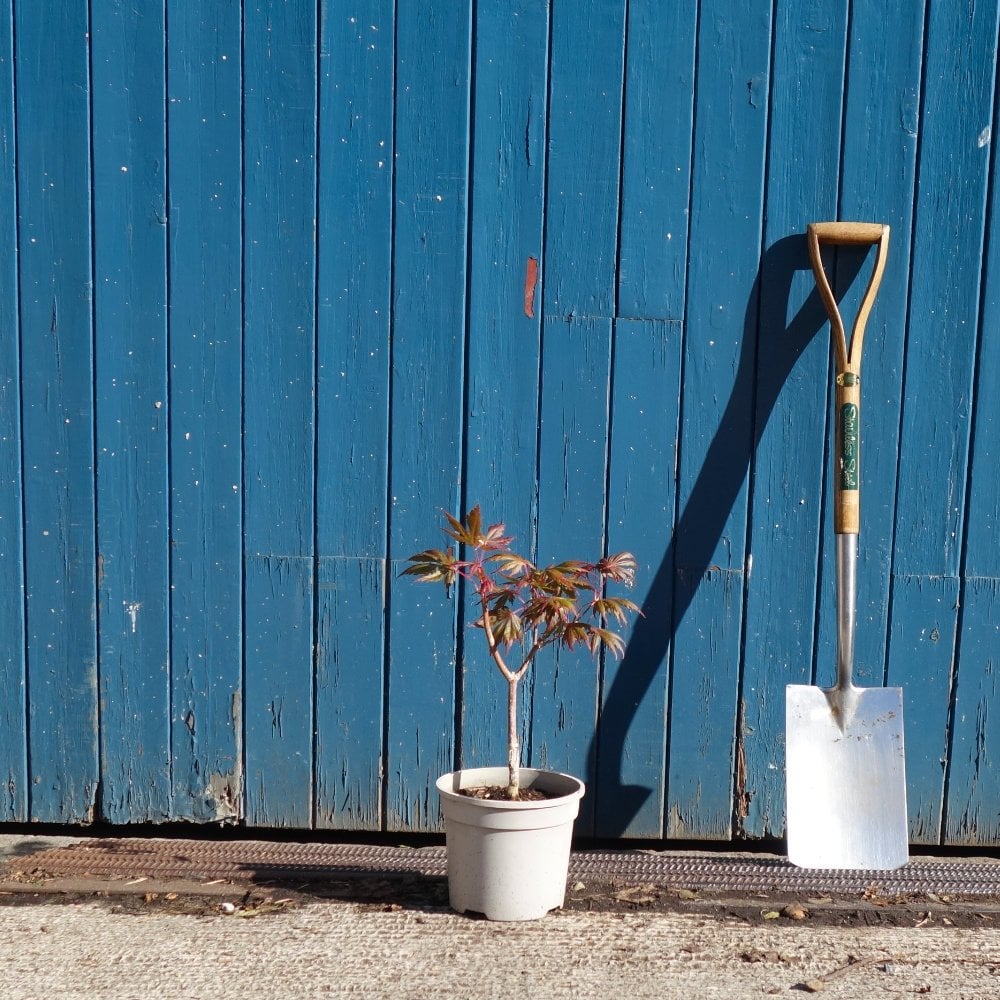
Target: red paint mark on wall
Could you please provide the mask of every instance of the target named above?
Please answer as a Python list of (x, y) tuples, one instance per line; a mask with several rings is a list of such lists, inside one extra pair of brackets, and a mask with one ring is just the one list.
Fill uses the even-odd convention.
[(538, 260), (534, 257), (528, 257), (527, 261), (526, 270), (524, 294), (524, 309), (525, 315), (529, 318), (534, 318), (534, 301), (535, 293), (538, 277)]

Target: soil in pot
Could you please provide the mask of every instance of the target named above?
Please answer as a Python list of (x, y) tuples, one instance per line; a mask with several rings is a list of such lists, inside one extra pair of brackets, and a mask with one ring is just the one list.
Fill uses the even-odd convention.
[[(474, 799), (494, 801), (511, 801), (508, 796), (506, 786), (496, 785), (458, 789), (458, 794)], [(556, 793), (551, 793), (535, 788), (521, 788), (518, 801), (527, 802), (548, 800), (561, 797)]]

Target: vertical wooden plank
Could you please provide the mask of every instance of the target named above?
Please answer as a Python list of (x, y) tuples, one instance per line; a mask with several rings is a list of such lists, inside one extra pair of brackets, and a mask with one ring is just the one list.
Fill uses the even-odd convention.
[(693, 4), (664, 5), (651, 0), (630, 0), (628, 6), (620, 235), (617, 281), (618, 294), (617, 315), (624, 319), (682, 319), (688, 256), (688, 226), (693, 132), (696, 8)]
[(54, 7), (18, 3), (15, 13), (20, 285), (28, 668), (30, 817), (35, 820), (66, 823), (93, 820), (98, 781), (97, 718), (95, 504), (93, 437), (90, 110), (88, 6), (79, 0)]
[[(949, 746), (943, 840), (949, 844), (994, 845), (1000, 842), (1000, 767), (995, 722), (1000, 703), (997, 680), (1000, 673), (1000, 601), (1000, 558), (995, 541), (1000, 520), (1000, 487), (996, 474), (1000, 455), (1000, 401), (996, 389), (1000, 376), (1000, 242), (996, 234), (997, 197), (1000, 192), (1000, 162), (994, 153), (986, 222), (986, 241), (979, 351), (977, 361), (972, 443), (969, 470), (968, 523), (963, 552), (959, 648)], [(997, 122), (999, 95), (995, 95), (993, 122)], [(935, 740), (931, 752), (941, 747)]]
[[(567, 558), (597, 558), (605, 546), (607, 456), (612, 322), (615, 309), (625, 16), (624, 3), (588, 2), (553, 9), (552, 23), (548, 177), (546, 207), (544, 320), (540, 422), (538, 560), (544, 563)], [(593, 784), (597, 754), (591, 737), (597, 722), (599, 666), (585, 649), (555, 653), (549, 650), (538, 658), (532, 678), (531, 758), (535, 766), (576, 773)], [(591, 796), (583, 802), (577, 830), (592, 829), (594, 802)]]
[(644, 615), (631, 627), (623, 660), (605, 656), (597, 755), (596, 831), (599, 836), (661, 836), (665, 799), (668, 662), (672, 620), (674, 551), (670, 544), (674, 523), (681, 356), (687, 260), (693, 112), (696, 11), (693, 5), (662, 5), (652, 2), (631, 2), (628, 7), (617, 319), (614, 332), (609, 481), (608, 550), (631, 550), (637, 557), (636, 588), (628, 596), (643, 606)]
[(314, 453), (316, 108), (316, 5), (306, 0), (290, 0), (281, 4), (254, 2), (244, 8), (244, 278), (244, 307), (245, 711), (247, 820), (258, 825), (308, 827), (312, 822)]
[[(857, 626), (855, 646), (855, 675), (859, 684), (883, 685), (885, 678), (889, 632), (892, 539), (896, 500), (900, 413), (902, 406), (903, 348), (906, 326), (924, 26), (923, 4), (905, 5), (891, 11), (878, 2), (853, 3), (851, 13), (842, 166), (840, 218), (888, 222), (891, 227), (889, 262), (878, 295), (878, 306), (868, 321), (864, 347), (862, 401), (862, 501), (857, 578)], [(817, 684), (834, 683), (836, 638), (835, 546), (828, 518), (821, 529), (821, 591), (816, 670)], [(914, 734), (906, 742), (911, 790), (917, 773), (914, 754), (927, 744)], [(922, 838), (919, 813), (912, 817), (911, 837), (919, 843)], [(917, 655), (931, 629), (911, 638), (918, 646), (905, 655)], [(827, 463), (826, 497), (830, 495), (831, 462)], [(853, 317), (856, 300), (842, 311)], [(870, 260), (863, 266), (870, 273)]]
[[(737, 755), (736, 819), (751, 836), (781, 836), (784, 826), (785, 683), (809, 683), (812, 674), (818, 553), (825, 468), (830, 349), (824, 314), (815, 307), (814, 280), (806, 265), (804, 240), (798, 240), (799, 261), (771, 253), (762, 269), (754, 480), (751, 525), (751, 547), (756, 571), (747, 589), (746, 634)], [(774, 83), (772, 88), (765, 241), (770, 248), (788, 234), (800, 233), (811, 218), (835, 218), (847, 18), (846, 3), (778, 3), (775, 26)], [(811, 295), (814, 304), (799, 312)]]
[[(604, 505), (610, 376), (611, 320), (586, 318), (563, 321), (545, 316), (541, 417), (538, 561), (543, 564), (569, 559), (598, 559), (604, 548)], [(545, 650), (537, 656), (530, 680), (532, 725), (530, 751), (532, 766), (580, 775), (591, 786), (595, 785), (596, 749), (590, 737), (596, 727), (599, 692), (599, 665), (587, 650), (578, 647), (573, 650)], [(578, 833), (588, 832), (593, 823), (594, 798), (588, 797), (577, 821)], [(546, 238), (546, 252), (550, 268), (560, 253), (559, 244)]]
[[(889, 681), (904, 687), (910, 823), (926, 843), (939, 840), (945, 784), (940, 762), (944, 756), (959, 593), (958, 575), (965, 518), (964, 501), (982, 272), (975, 264), (982, 256), (990, 146), (984, 127), (993, 118), (998, 6), (994, 1), (963, 9), (931, 4), (928, 15), (913, 254), (913, 281), (911, 293), (894, 546)], [(936, 631), (938, 642), (922, 640)]]
[(390, 465), (390, 513), (389, 658), (385, 825), (390, 829), (429, 829), (438, 825), (438, 807), (433, 782), (454, 763), (455, 597), (443, 600), (440, 590), (397, 578), (407, 556), (438, 541), (439, 509), (457, 510), (461, 470), (466, 268), (467, 193), (471, 39), (471, 3), (467, 1), (447, 8), (400, 5), (397, 11), (394, 273)]
[(567, 323), (574, 317), (605, 320), (613, 316), (616, 303), (617, 215), (620, 169), (625, 12), (622, 0), (585, 0), (577, 5), (553, 10), (551, 47), (546, 252), (558, 255), (546, 258), (544, 315)]
[[(490, 522), (503, 521), (516, 539), (517, 550), (531, 557), (534, 547), (541, 306), (542, 250), (549, 11), (545, 0), (489, 0), (477, 4), (473, 173), (470, 250), (468, 388), (465, 507), (480, 503)], [(469, 630), (462, 645), (461, 699), (463, 744), (459, 749), (463, 766), (489, 766), (506, 761), (506, 688), (489, 658), (479, 630)], [(474, 620), (476, 609), (468, 600), (461, 606), (461, 624)], [(520, 704), (527, 716), (526, 698)]]
[(673, 546), (669, 543), (675, 515), (675, 477), (680, 387), (681, 322), (676, 320), (617, 320), (615, 324), (609, 502), (609, 551), (631, 550), (637, 559), (635, 590), (620, 592), (640, 604), (644, 615), (631, 626), (623, 659), (605, 656), (600, 723), (597, 734), (596, 831), (598, 836), (660, 837), (665, 797), (668, 661), (673, 599)]
[(317, 508), (318, 610), (316, 740), (316, 821), (322, 827), (376, 830), (380, 828), (382, 747), (388, 418), (388, 373), (390, 346), (394, 43), (394, 4), (388, 0), (371, 0), (321, 12), (320, 56), (319, 185)]
[(948, 714), (955, 650), (956, 607), (958, 594), (957, 582), (954, 578), (915, 575), (893, 578), (889, 647), (889, 683), (898, 685), (904, 676), (904, 741), (907, 775), (907, 801), (911, 840), (915, 843), (934, 844), (940, 841), (944, 770), (948, 741)]
[[(859, 683), (881, 685), (884, 679), (887, 647), (891, 557), (902, 391), (903, 352), (909, 282), (924, 21), (922, 4), (910, 4), (891, 11), (875, 0), (852, 4), (849, 42), (839, 218), (887, 222), (891, 228), (889, 262), (878, 293), (878, 306), (868, 320), (864, 344), (862, 432), (867, 443), (862, 460), (862, 527), (859, 539), (856, 668)], [(829, 524), (824, 522), (822, 537), (823, 575), (819, 650), (833, 650), (836, 635), (834, 542)], [(834, 683), (835, 656), (821, 651), (816, 668), (820, 684)], [(861, 277), (866, 281), (871, 262), (870, 258)], [(885, 163), (895, 164), (892, 171), (884, 170)], [(853, 321), (854, 311), (842, 310)], [(828, 480), (833, 463), (826, 463)]]
[(92, 5), (92, 43), (96, 363), (97, 485), (101, 723), (102, 817), (114, 823), (155, 821), (170, 817), (169, 584), (168, 564), (166, 326), (166, 190), (164, 26), (162, 6), (142, 12), (121, 0), (93, 0)]
[(4, 623), (0, 643), (0, 821), (26, 821), (28, 800), (26, 727), (23, 536), (22, 511), (20, 358), (17, 281), (17, 194), (12, 11), (10, 2), (0, 3), (0, 239), (9, 250), (0, 269), (0, 574), (6, 583), (0, 596), (0, 622)]
[(726, 838), (730, 835), (747, 504), (746, 478), (752, 444), (753, 394), (764, 165), (768, 104), (771, 4), (761, 2), (737, 7), (721, 0), (702, 3), (698, 38), (690, 245), (678, 486), (680, 514), (674, 537), (675, 581), (666, 828), (667, 837)]
[(214, 822), (242, 817), (242, 407), (242, 293), (241, 20), (239, 8), (223, 0), (195, 4), (172, 0), (167, 5), (168, 71), (170, 339), (171, 595), (173, 818)]
[[(938, 757), (938, 771), (947, 766), (947, 797), (943, 839), (947, 844), (983, 847), (1000, 843), (1000, 788), (996, 742), (996, 715), (1000, 698), (997, 681), (1000, 670), (998, 654), (1000, 634), (1000, 584), (995, 573), (989, 576), (971, 576), (964, 582), (959, 660), (948, 758)], [(928, 756), (940, 747), (939, 737), (925, 751), (920, 743), (913, 748)], [(969, 513), (981, 512), (977, 499)], [(909, 765), (911, 747), (908, 743), (906, 760)], [(929, 759), (925, 765), (930, 768), (935, 761)]]

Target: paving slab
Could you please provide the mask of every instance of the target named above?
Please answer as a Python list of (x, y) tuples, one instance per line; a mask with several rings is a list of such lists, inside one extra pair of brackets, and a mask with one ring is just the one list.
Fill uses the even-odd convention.
[(499, 924), (460, 917), (442, 910), (377, 909), (359, 904), (314, 904), (267, 918), (118, 913), (92, 903), (0, 908), (0, 954), (5, 955), (3, 996), (9, 1000), (100, 997), (109, 1000), (159, 997), (240, 1000), (262, 993), (280, 997), (539, 998), (628, 996), (638, 998), (734, 998), (801, 995), (806, 991), (844, 1000), (867, 1000), (884, 995), (946, 997), (950, 1000), (992, 1000), (1000, 994), (1000, 932), (933, 928), (844, 928), (758, 925), (679, 914), (630, 915), (558, 912), (535, 924)]

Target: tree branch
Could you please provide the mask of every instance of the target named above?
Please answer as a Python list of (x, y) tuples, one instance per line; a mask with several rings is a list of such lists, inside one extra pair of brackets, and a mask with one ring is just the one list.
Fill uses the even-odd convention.
[(487, 638), (487, 642), (490, 654), (504, 678), (511, 682), (517, 675), (509, 669), (504, 661), (497, 642), (493, 633), (486, 595), (480, 595), (483, 627)]

